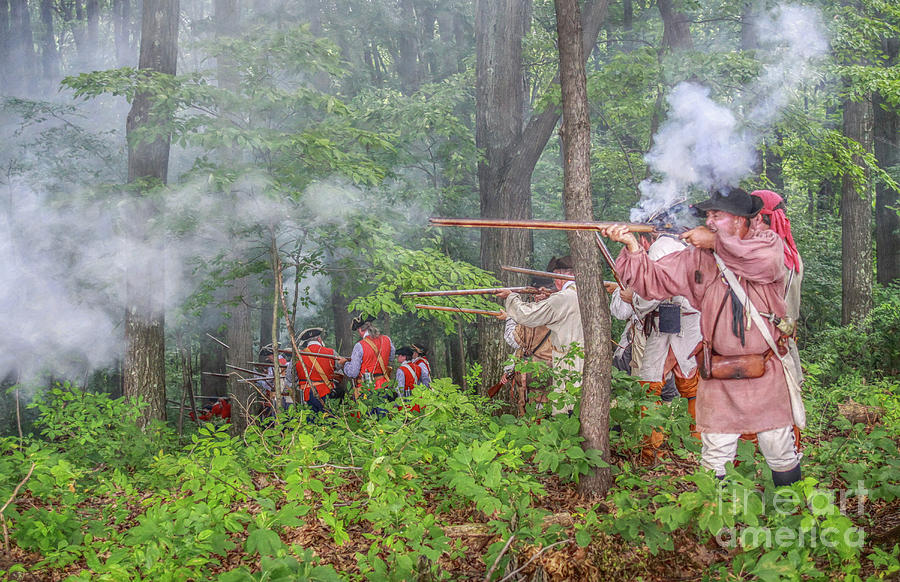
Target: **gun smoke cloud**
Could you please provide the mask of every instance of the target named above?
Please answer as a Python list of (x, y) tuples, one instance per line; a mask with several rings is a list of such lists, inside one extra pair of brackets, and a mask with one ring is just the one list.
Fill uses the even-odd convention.
[(758, 161), (757, 149), (770, 125), (776, 122), (799, 88), (813, 79), (817, 72), (817, 65), (827, 53), (829, 43), (823, 34), (824, 26), (820, 13), (815, 8), (793, 5), (781, 5), (758, 19), (755, 27), (759, 34), (757, 56), (761, 63), (761, 71), (755, 81), (744, 87), (738, 99), (728, 105), (713, 101), (709, 89), (696, 83), (684, 82), (677, 85), (668, 97), (669, 111), (667, 119), (654, 138), (654, 145), (645, 158), (654, 176), (640, 184), (641, 200), (631, 213), (631, 221), (641, 221), (678, 201), (695, 189), (708, 189), (735, 184), (752, 174)]

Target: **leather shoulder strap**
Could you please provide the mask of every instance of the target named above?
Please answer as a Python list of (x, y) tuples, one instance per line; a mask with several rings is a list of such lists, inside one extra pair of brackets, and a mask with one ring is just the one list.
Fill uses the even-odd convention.
[(372, 348), (376, 356), (377, 362), (381, 368), (380, 373), (387, 375), (387, 365), (384, 359), (382, 352), (378, 347), (374, 341), (370, 336), (365, 336), (362, 341), (367, 345)]
[(329, 390), (333, 389), (333, 385), (331, 377), (324, 371), (322, 367), (318, 357), (312, 356), (311, 359), (313, 368), (319, 375), (327, 386), (328, 386)]

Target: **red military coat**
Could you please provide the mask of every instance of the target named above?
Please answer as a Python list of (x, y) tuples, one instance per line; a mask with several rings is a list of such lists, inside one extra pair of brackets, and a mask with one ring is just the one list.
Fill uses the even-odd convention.
[[(330, 357), (319, 357), (307, 355), (300, 355), (295, 364), (298, 382), (298, 387), (302, 387), (304, 401), (310, 401), (310, 386), (315, 386), (317, 393), (320, 398), (329, 394), (333, 388), (335, 376), (335, 360)], [(337, 356), (333, 349), (314, 342), (309, 344), (304, 351), (323, 354), (327, 356)]]
[(389, 380), (388, 376), (389, 370), (388, 362), (391, 355), (391, 341), (389, 337), (385, 335), (379, 335), (376, 339), (367, 334), (359, 343), (363, 351), (363, 357), (359, 376), (357, 379), (358, 384), (362, 382), (366, 373), (370, 373), (374, 378), (375, 388), (379, 389)]

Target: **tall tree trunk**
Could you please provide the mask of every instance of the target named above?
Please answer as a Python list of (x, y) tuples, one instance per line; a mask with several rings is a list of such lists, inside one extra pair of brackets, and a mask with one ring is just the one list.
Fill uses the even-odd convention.
[(13, 95), (24, 96), (30, 95), (34, 91), (36, 78), (34, 74), (35, 68), (35, 58), (33, 34), (27, 0), (9, 0), (9, 46), (8, 61), (10, 72), (4, 80), (6, 86), (5, 93)]
[[(479, 0), (476, 4), (476, 47), (477, 63), (476, 92), (476, 146), (485, 153), (478, 165), (481, 217), (531, 219), (531, 201), (530, 180), (521, 188), (504, 196), (499, 192), (504, 171), (508, 167), (515, 145), (521, 140), (525, 99), (525, 82), (522, 61), (522, 41), (529, 24), (524, 20), (528, 13), (523, 2), (516, 0)], [(505, 283), (520, 278), (499, 270), (500, 264), (530, 264), (532, 241), (530, 231), (485, 229), (481, 234), (481, 268), (496, 273)], [(508, 350), (503, 340), (502, 329), (496, 321), (478, 321), (479, 344), (484, 375), (483, 385), (489, 386), (499, 378)]]
[[(220, 333), (220, 327), (210, 327), (200, 338), (199, 367), (202, 372), (227, 373), (226, 362), (226, 356), (227, 350), (217, 342), (209, 338), (206, 333), (224, 341), (224, 337)], [(227, 396), (227, 383), (225, 378), (200, 373), (200, 395), (222, 397)]]
[(349, 299), (340, 293), (342, 287), (340, 275), (332, 274), (331, 279), (331, 301), (333, 313), (334, 325), (334, 349), (340, 353), (348, 357), (355, 343), (351, 329), (352, 321), (349, 310)]
[(4, 82), (4, 89), (0, 90), (0, 93), (6, 94), (10, 91), (8, 81), (10, 78), (10, 53), (11, 49), (10, 42), (10, 0), (0, 0), (0, 77)]
[(40, 13), (43, 31), (41, 37), (42, 85), (48, 89), (56, 87), (60, 79), (60, 71), (59, 54), (57, 50), (53, 19), (53, 0), (40, 0)]
[[(253, 360), (251, 319), (250, 315), (249, 298), (250, 287), (249, 276), (236, 279), (232, 284), (230, 302), (231, 306), (226, 343), (229, 347), (227, 354), (227, 363), (246, 368), (246, 363)], [(256, 393), (249, 383), (239, 381), (232, 375), (228, 380), (228, 393), (232, 402), (231, 425), (231, 434), (235, 436), (243, 435), (249, 424), (249, 419), (255, 412)], [(271, 313), (262, 315), (262, 317), (271, 317)]]
[[(66, 20), (70, 25), (76, 50), (76, 58), (84, 63), (88, 52), (85, 43), (85, 18), (82, 0), (71, 0), (71, 8), (67, 8), (65, 12)], [(67, 1), (66, 5), (70, 4)]]
[[(164, 254), (160, 234), (152, 232), (152, 225), (161, 212), (154, 195), (147, 192), (139, 192), (132, 195), (125, 231), (135, 247), (144, 249), (132, 256), (126, 274), (125, 357), (123, 393), (127, 397), (140, 397), (150, 404), (142, 416), (142, 425), (151, 419), (165, 420), (165, 351), (163, 293)], [(140, 141), (134, 140), (134, 132), (148, 126), (156, 126), (166, 122), (152, 112), (153, 95), (138, 93), (134, 98), (125, 129), (129, 144), (128, 157), (128, 182), (147, 180), (166, 184), (170, 143), (169, 136)], [(176, 70), (179, 0), (144, 0), (139, 69), (174, 75)]]
[[(494, 162), (488, 157), (479, 165), (479, 187), (481, 198), (481, 217), (531, 218), (531, 178), (536, 164), (560, 117), (560, 109), (551, 106), (538, 115), (531, 117), (524, 129), (515, 131), (516, 140), (508, 142), (505, 152), (490, 152), (497, 158)], [(529, 265), (533, 245), (530, 231), (500, 231), (484, 230), (481, 234), (481, 259), (483, 268), (497, 272), (501, 259)], [(500, 327), (487, 321), (479, 321), (478, 332), (481, 361), (485, 375), (485, 384), (489, 385), (499, 377), (506, 352)], [(479, 78), (483, 75), (498, 75), (502, 68), (490, 70), (491, 60), (482, 63), (482, 54), (493, 47), (501, 31), (490, 18), (497, 18), (498, 2), (484, 1), (479, 2), (476, 11), (476, 52), (478, 56)], [(585, 7), (582, 41), (584, 59), (590, 53), (607, 14), (608, 0), (594, 0)], [(512, 115), (522, 111), (514, 101), (500, 102)], [(499, 278), (506, 284), (523, 280), (503, 271)], [(507, 26), (509, 35), (515, 31), (505, 19), (502, 24)], [(477, 86), (476, 110), (481, 92)], [(482, 147), (476, 126), (476, 143)], [(515, 63), (516, 71), (521, 67), (521, 63)], [(520, 43), (515, 50), (521, 51)], [(495, 139), (499, 143), (505, 139)]]
[[(229, 347), (226, 357), (228, 364), (244, 367), (248, 361), (256, 360), (253, 356), (253, 336), (251, 320), (251, 279), (247, 274), (233, 280), (229, 300), (230, 310), (226, 343)], [(240, 382), (232, 376), (228, 381), (228, 393), (232, 401), (231, 434), (237, 436), (244, 434), (255, 411), (256, 393), (249, 383)], [(217, 39), (227, 39), (236, 35), (239, 25), (238, 0), (214, 0), (215, 31)], [(227, 53), (216, 54), (218, 84), (221, 89), (234, 92), (238, 90), (239, 76), (232, 56)], [(269, 321), (268, 334), (260, 336), (260, 345), (271, 343), (271, 320), (272, 306), (263, 300), (262, 307), (269, 309), (260, 313), (261, 321)], [(239, 264), (245, 261), (246, 253), (239, 241), (233, 238), (232, 259)], [(221, 163), (228, 166), (240, 156), (230, 148), (222, 148), (219, 152)], [(269, 295), (272, 289), (271, 285), (260, 294)], [(232, 190), (229, 195), (236, 198), (241, 194)]]
[[(609, 460), (609, 416), (611, 380), (610, 325), (609, 307), (605, 299), (598, 253), (593, 233), (585, 231), (569, 231), (568, 238), (575, 265), (579, 304), (585, 338), (585, 357), (582, 377), (580, 417), (583, 448), (599, 450), (605, 460)], [(562, 137), (564, 153), (564, 198), (566, 220), (580, 220), (593, 216), (591, 189), (590, 154), (590, 136), (585, 64), (581, 39), (581, 22), (577, 0), (556, 0), (556, 7), (563, 114)], [(604, 496), (611, 484), (610, 468), (602, 468), (582, 478), (579, 484), (579, 493), (590, 496)]]
[[(897, 209), (900, 205), (900, 196), (893, 190), (879, 182), (876, 186), (876, 258), (878, 282), (884, 286), (900, 279), (900, 217)], [(880, 94), (875, 94), (874, 99), (874, 149), (880, 168), (894, 172), (895, 179), (900, 173), (900, 116), (897, 106), (888, 105)], [(883, 40), (885, 54), (889, 56), (888, 65), (896, 66), (900, 39)]]
[(130, 39), (130, 32), (131, 28), (130, 19), (131, 11), (130, 0), (114, 0), (113, 7), (113, 20), (116, 60), (116, 67), (125, 66), (131, 62), (132, 55)]
[(762, 6), (755, 0), (745, 0), (743, 6), (741, 17), (741, 49), (745, 51), (754, 50), (759, 47), (759, 39), (758, 18), (760, 15)]
[(440, 80), (462, 71), (461, 59), (462, 49), (457, 32), (459, 19), (459, 15), (450, 7), (440, 6), (436, 15), (439, 33), (440, 50), (434, 51), (438, 61), (438, 70), (434, 72), (435, 80)]
[(418, 88), (421, 80), (420, 74), (418, 29), (416, 19), (416, 12), (413, 0), (399, 0), (400, 35), (397, 41), (397, 71), (402, 91), (407, 94), (413, 94)]
[(693, 48), (693, 44), (690, 29), (690, 22), (686, 15), (675, 10), (672, 0), (657, 0), (658, 8), (664, 24), (663, 44), (676, 50)]
[[(555, 106), (550, 106), (541, 113), (530, 118), (519, 140), (514, 144), (508, 158), (510, 164), (503, 170), (499, 190), (499, 198), (506, 200), (513, 200), (517, 192), (529, 191), (534, 168), (542, 153), (560, 118), (561, 110)], [(583, 15), (582, 38), (583, 58), (587, 59), (595, 44), (600, 30), (606, 19), (608, 8), (608, 0), (594, 0), (585, 5)], [(552, 83), (558, 83), (558, 74)]]
[(99, 37), (99, 20), (100, 12), (98, 0), (86, 0), (86, 18), (87, 22), (86, 51), (85, 56), (88, 63), (93, 66), (97, 66), (96, 59), (99, 53), (99, 48), (100, 44)]
[(263, 346), (271, 342), (273, 322), (271, 315), (273, 311), (273, 296), (271, 291), (274, 287), (275, 283), (274, 275), (270, 272), (263, 275), (261, 285), (257, 285), (258, 295), (257, 303), (260, 316), (259, 329), (260, 346)]
[[(872, 307), (873, 262), (872, 257), (872, 194), (866, 169), (866, 185), (856, 185), (849, 175), (845, 175), (842, 180), (841, 213), (842, 223), (842, 324), (857, 323), (864, 319)], [(845, 137), (857, 141), (867, 152), (872, 150), (872, 103), (870, 97), (859, 101), (845, 101), (843, 112), (843, 129)], [(863, 167), (863, 161), (855, 157), (854, 163)]]
[[(787, 199), (787, 195), (783, 192), (784, 188), (783, 167), (783, 158), (770, 147), (765, 144), (763, 146), (766, 178), (774, 190), (781, 192), (783, 196)], [(777, 144), (782, 138), (781, 132), (776, 131), (770, 140)]]

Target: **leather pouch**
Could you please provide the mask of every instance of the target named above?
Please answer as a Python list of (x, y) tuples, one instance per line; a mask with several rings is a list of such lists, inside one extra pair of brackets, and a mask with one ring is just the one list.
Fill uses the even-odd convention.
[(729, 356), (714, 354), (704, 341), (703, 348), (697, 355), (700, 372), (703, 379), (752, 379), (762, 377), (765, 372), (765, 364), (772, 355), (772, 351), (768, 350), (762, 354), (753, 354)]

